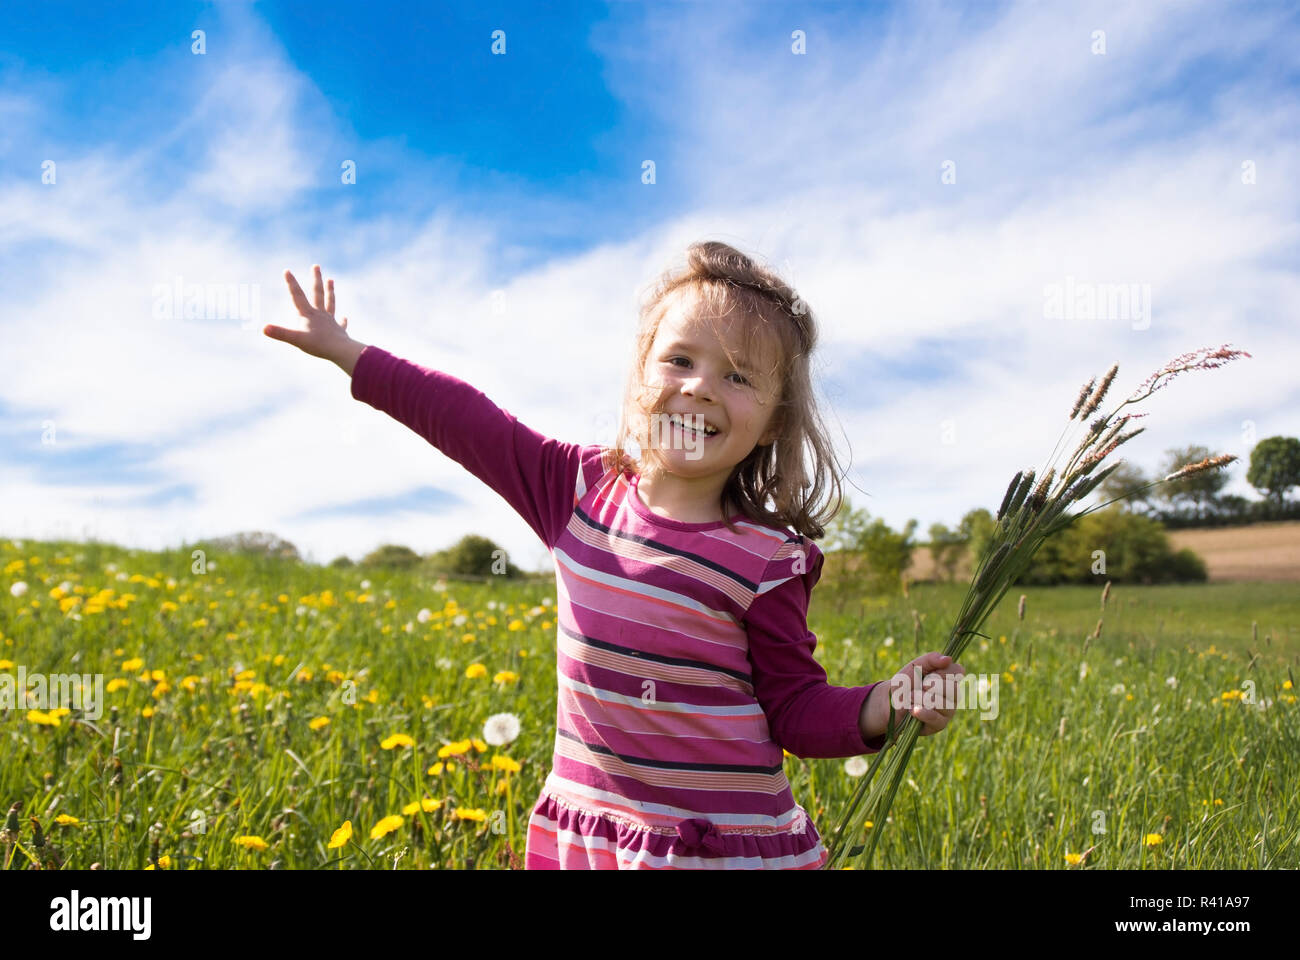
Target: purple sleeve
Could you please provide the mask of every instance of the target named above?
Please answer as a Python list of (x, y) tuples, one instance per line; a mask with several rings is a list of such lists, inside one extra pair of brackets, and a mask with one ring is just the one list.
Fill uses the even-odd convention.
[(582, 446), (546, 438), (527, 427), (472, 386), (444, 372), (429, 369), (397, 357), (380, 348), (368, 344), (358, 358), (352, 373), (352, 396), (384, 412), (409, 427), (504, 497), (550, 549), (571, 517)]
[(808, 629), (806, 618), (812, 588), (820, 577), (824, 556), (811, 540), (803, 541), (808, 549), (807, 572), (793, 573), (794, 556), (771, 560), (760, 586), (785, 579), (757, 596), (745, 615), (755, 694), (767, 717), (772, 739), (790, 753), (803, 758), (842, 758), (878, 752), (885, 744), (884, 734), (864, 742), (858, 723), (862, 707), (875, 683), (856, 687), (828, 686), (826, 672), (813, 656), (817, 638)]

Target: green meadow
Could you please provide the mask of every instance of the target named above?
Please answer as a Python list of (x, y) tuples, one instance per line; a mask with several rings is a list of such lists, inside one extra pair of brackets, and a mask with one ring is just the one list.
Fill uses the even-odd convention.
[[(374, 568), (335, 569), (240, 555), (140, 552), (97, 543), (0, 542), (0, 803), (8, 814), (0, 843), (3, 868), (202, 869), (507, 869), (522, 866), (525, 824), (549, 768), (555, 730), (554, 580), (457, 582)], [(961, 662), (996, 686), (996, 717), (962, 708), (944, 732), (920, 740), (882, 836), (876, 868), (1294, 868), (1300, 865), (1300, 713), (1293, 676), (1300, 664), (1300, 599), (1293, 584), (1113, 585), (1103, 612), (1098, 587), (1013, 588)], [(942, 648), (965, 586), (913, 584), (907, 596), (870, 597), (829, 573), (814, 591), (809, 623), (831, 683), (848, 686), (885, 679), (917, 653)], [(791, 786), (825, 840), (857, 783), (853, 761), (786, 757)], [(20, 668), (28, 679), (80, 674), (95, 702), (25, 704), (14, 694)], [(498, 732), (502, 714), (518, 718), (517, 737)]]

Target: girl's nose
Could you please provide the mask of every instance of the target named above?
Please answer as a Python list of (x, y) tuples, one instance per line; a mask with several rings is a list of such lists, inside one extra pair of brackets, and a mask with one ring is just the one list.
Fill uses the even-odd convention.
[(711, 388), (703, 377), (697, 377), (684, 380), (682, 389), (683, 393), (694, 397), (706, 399), (712, 402), (713, 398), (713, 392)]

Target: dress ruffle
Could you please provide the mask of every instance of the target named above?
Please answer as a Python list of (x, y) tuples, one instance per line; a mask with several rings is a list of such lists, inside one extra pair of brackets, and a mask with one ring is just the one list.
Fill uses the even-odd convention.
[(672, 834), (635, 824), (597, 812), (579, 810), (543, 791), (529, 817), (525, 861), (525, 869), (819, 869), (828, 856), (816, 829), (808, 817), (801, 818), (802, 832), (758, 834), (723, 831), (704, 817), (681, 820)]

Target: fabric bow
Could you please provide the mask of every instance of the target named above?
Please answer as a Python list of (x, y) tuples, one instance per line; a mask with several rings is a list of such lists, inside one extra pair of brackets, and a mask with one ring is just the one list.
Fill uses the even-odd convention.
[(711, 821), (701, 818), (692, 818), (679, 822), (676, 828), (678, 837), (689, 846), (702, 846), (716, 853), (722, 853), (724, 848), (723, 837)]

